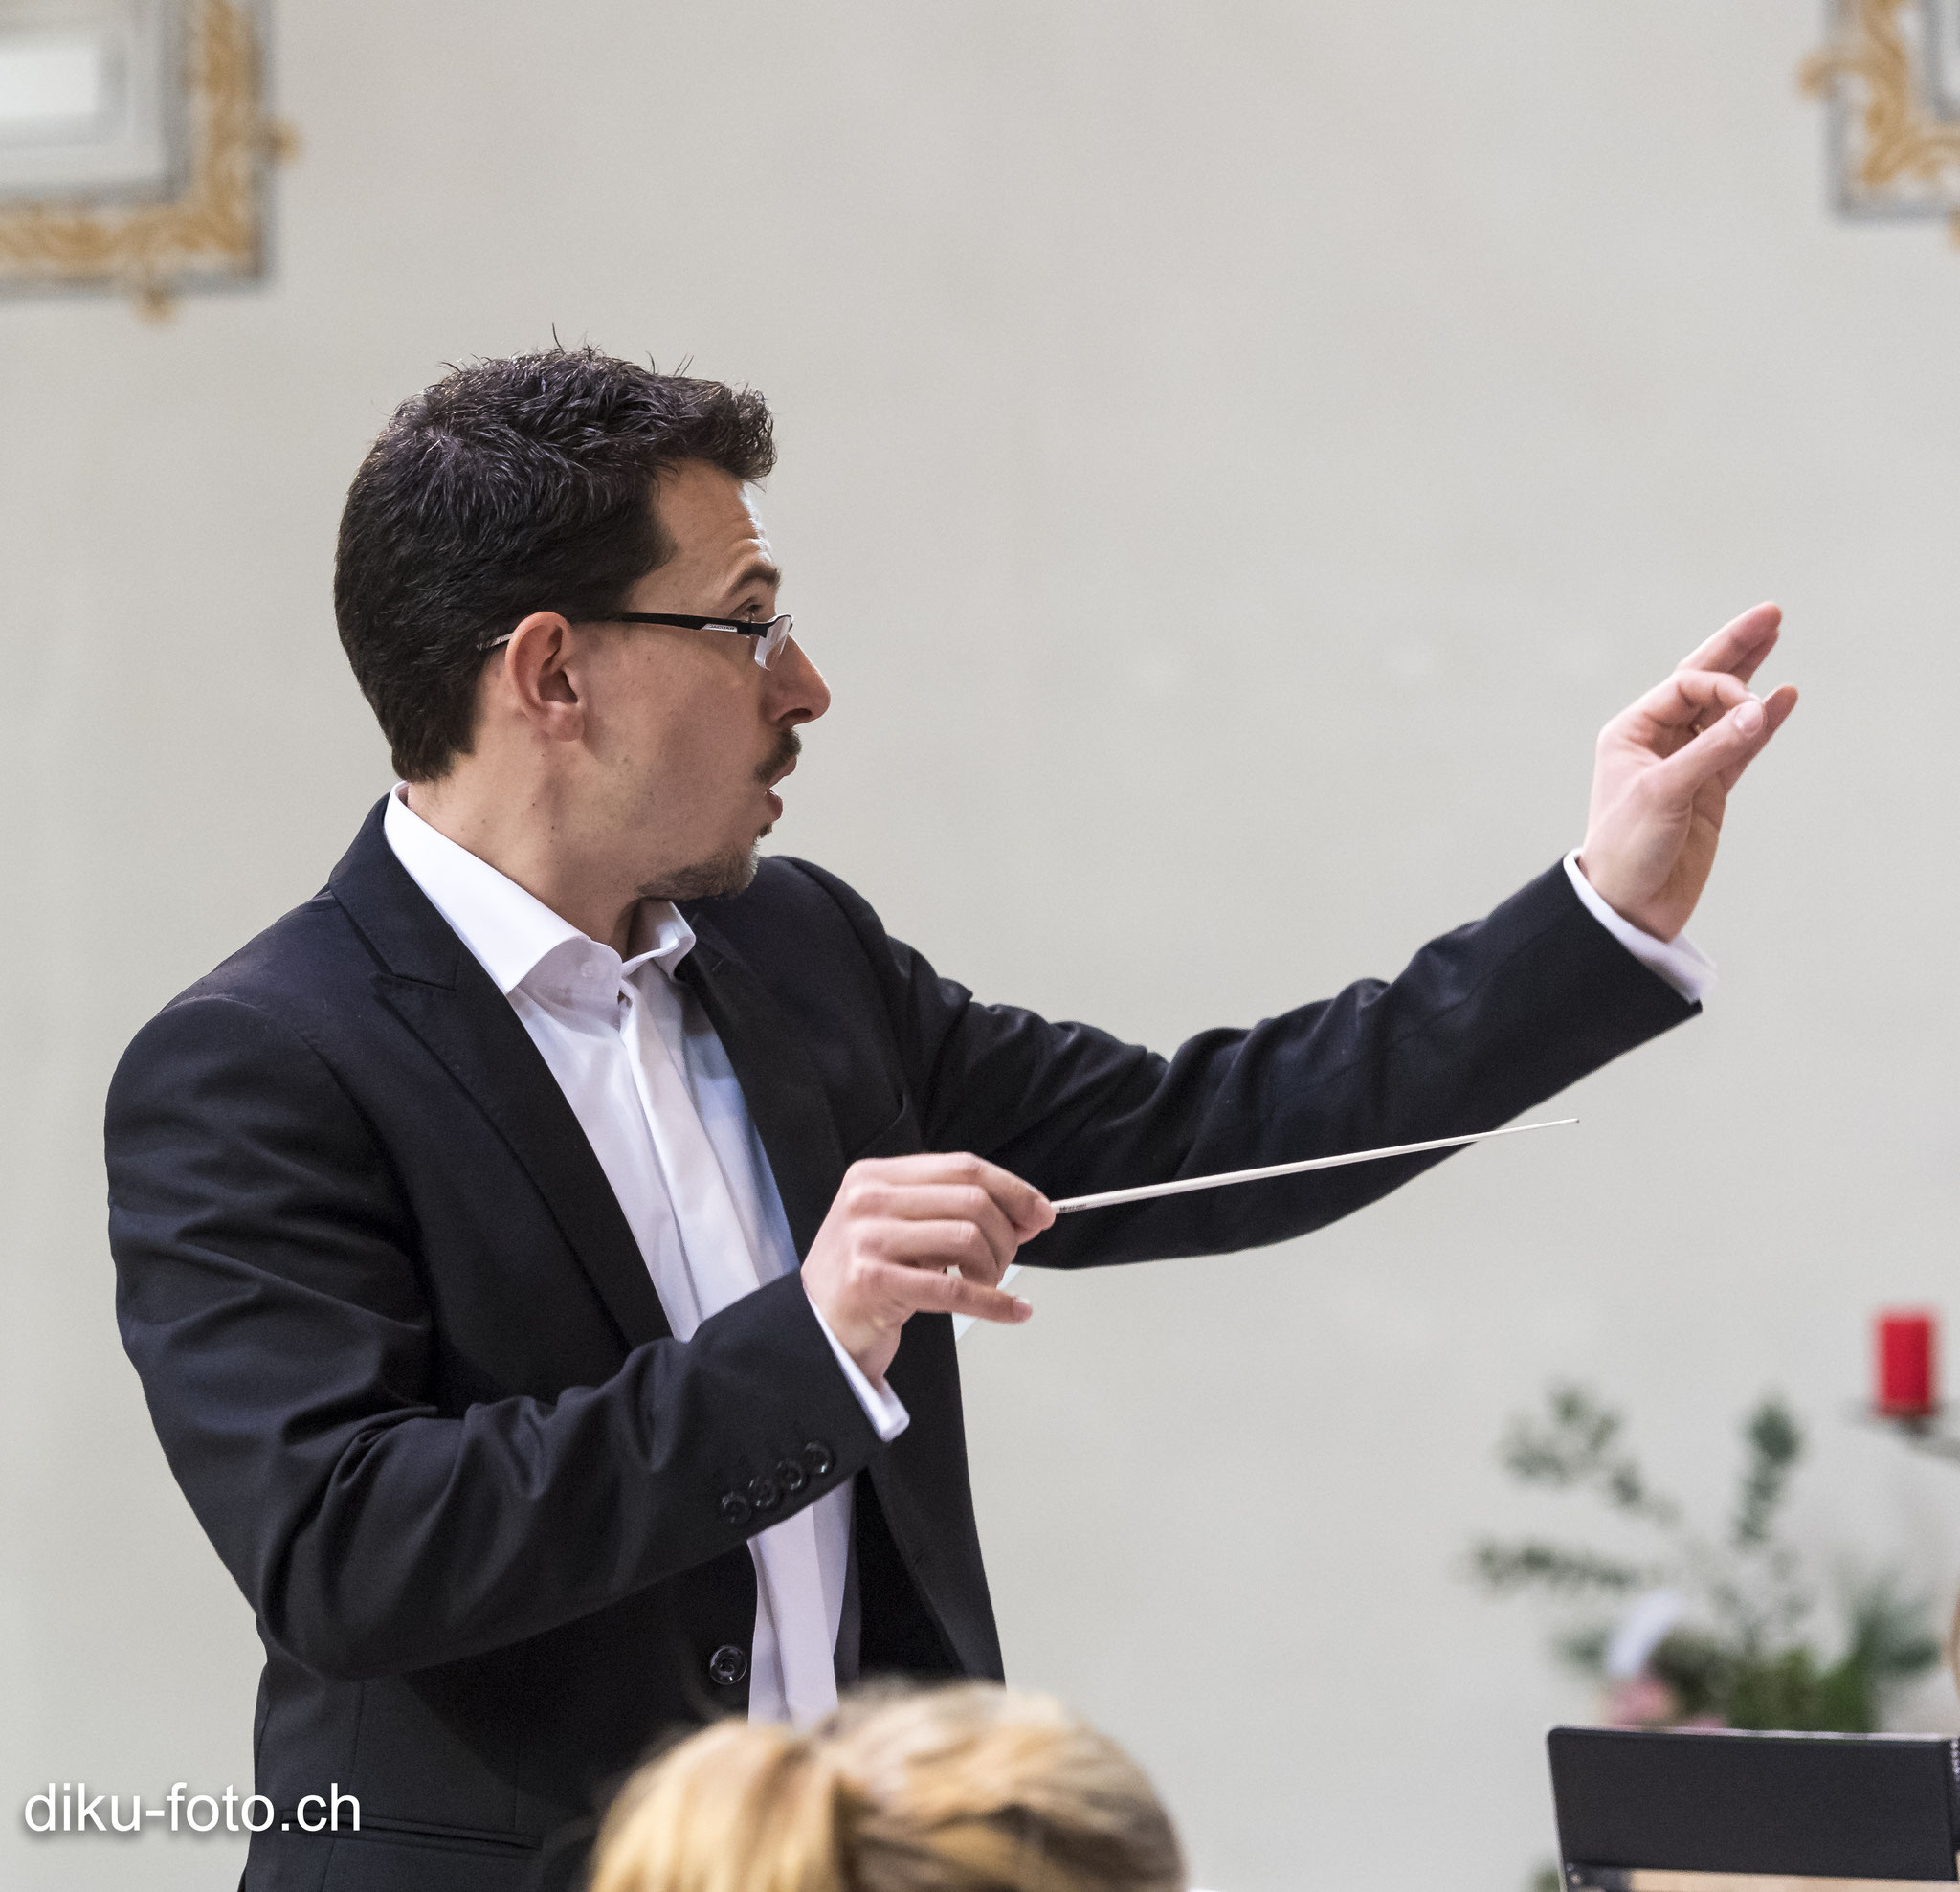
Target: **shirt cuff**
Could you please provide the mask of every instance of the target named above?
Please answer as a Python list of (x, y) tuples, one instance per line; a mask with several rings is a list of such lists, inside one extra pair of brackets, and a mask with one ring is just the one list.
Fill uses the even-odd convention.
[(909, 1426), (909, 1414), (902, 1403), (888, 1386), (874, 1386), (835, 1335), (813, 1300), (811, 1309), (853, 1391), (881, 1441), (889, 1443)]
[(1563, 864), (1575, 894), (1596, 921), (1642, 965), (1668, 983), (1689, 1003), (1701, 1003), (1714, 987), (1717, 977), (1717, 967), (1683, 933), (1665, 943), (1629, 923), (1604, 901), (1580, 870), (1577, 849), (1566, 855)]

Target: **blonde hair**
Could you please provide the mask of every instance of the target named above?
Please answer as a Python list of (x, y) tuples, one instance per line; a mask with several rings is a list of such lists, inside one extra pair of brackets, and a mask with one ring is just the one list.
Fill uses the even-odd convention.
[(1187, 1881), (1175, 1830), (1142, 1771), (1120, 1748), (1046, 1697), (982, 1684), (957, 1684), (940, 1689), (862, 1695), (813, 1732), (730, 1720), (705, 1729), (642, 1769), (622, 1792), (605, 1821), (589, 1892), (1185, 1892)]

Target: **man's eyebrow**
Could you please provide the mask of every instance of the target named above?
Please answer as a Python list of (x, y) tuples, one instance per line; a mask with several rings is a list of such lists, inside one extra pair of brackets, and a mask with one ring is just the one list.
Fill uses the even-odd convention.
[(750, 561), (729, 583), (725, 589), (724, 595), (731, 595), (754, 584), (760, 584), (773, 588), (780, 587), (783, 575), (779, 568), (767, 559), (759, 557)]

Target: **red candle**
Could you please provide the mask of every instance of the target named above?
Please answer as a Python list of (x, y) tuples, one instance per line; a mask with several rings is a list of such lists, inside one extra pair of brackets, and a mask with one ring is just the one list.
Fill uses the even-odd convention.
[(1880, 1314), (1876, 1324), (1878, 1381), (1877, 1405), (1882, 1414), (1892, 1417), (1926, 1417), (1937, 1407), (1934, 1342), (1936, 1319), (1929, 1311), (1892, 1311)]

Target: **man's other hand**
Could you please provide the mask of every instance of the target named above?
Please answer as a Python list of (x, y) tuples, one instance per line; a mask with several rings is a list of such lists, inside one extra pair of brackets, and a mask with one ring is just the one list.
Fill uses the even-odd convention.
[(1040, 1191), (1003, 1169), (971, 1154), (931, 1154), (861, 1161), (852, 1165), (802, 1267), (806, 1293), (838, 1342), (874, 1384), (880, 1384), (899, 1346), (902, 1324), (916, 1311), (943, 1312), (1013, 1324), (1031, 1318), (1029, 1302), (1000, 1291), (997, 1284), (1021, 1244), (1052, 1224), (1055, 1213)]
[(1672, 941), (1686, 924), (1703, 892), (1715, 857), (1728, 792), (1796, 705), (1797, 691), (1786, 683), (1759, 701), (1748, 683), (1778, 639), (1781, 611), (1766, 603), (1739, 616), (1681, 662), (1670, 677), (1608, 723), (1598, 737), (1587, 831), (1578, 864), (1597, 893), (1629, 923), (1662, 941)]

